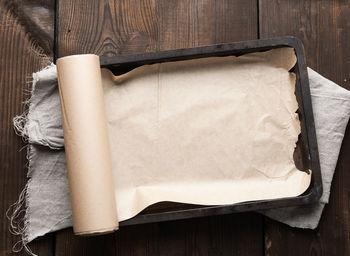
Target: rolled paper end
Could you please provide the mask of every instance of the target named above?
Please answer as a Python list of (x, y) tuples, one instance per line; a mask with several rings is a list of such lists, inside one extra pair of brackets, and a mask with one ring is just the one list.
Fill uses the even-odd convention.
[(117, 230), (118, 230), (118, 225), (113, 227), (109, 227), (99, 230), (89, 230), (77, 232), (73, 227), (75, 236), (76, 235), (85, 236), (92, 236), (103, 235), (111, 233)]
[(64, 57), (57, 60), (57, 68), (63, 125), (65, 147), (69, 180), (71, 201), (74, 233), (78, 235), (95, 235), (108, 233), (118, 229), (118, 222), (112, 168), (111, 156), (108, 135), (100, 67), (99, 56), (91, 54), (77, 55)]

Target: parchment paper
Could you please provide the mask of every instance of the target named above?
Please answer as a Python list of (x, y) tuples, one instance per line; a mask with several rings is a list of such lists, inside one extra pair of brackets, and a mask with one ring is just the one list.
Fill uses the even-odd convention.
[[(300, 125), (296, 111), (298, 107), (294, 93), (295, 74), (288, 72), (295, 65), (296, 57), (292, 48), (282, 48), (260, 53), (249, 54), (238, 57), (217, 57), (142, 66), (120, 76), (115, 76), (108, 70), (102, 69), (100, 74), (95, 54), (61, 58), (57, 63), (61, 99), (65, 141), (72, 201), (74, 228), (78, 219), (102, 218), (100, 214), (109, 211), (109, 221), (121, 221), (132, 217), (151, 204), (162, 201), (170, 201), (206, 205), (229, 204), (246, 201), (296, 196), (304, 192), (310, 184), (311, 175), (296, 169), (293, 159), (293, 153), (300, 129)], [(114, 195), (105, 197), (99, 195), (97, 204), (93, 208), (96, 212), (87, 217), (82, 208), (73, 206), (80, 201), (76, 198), (90, 198), (85, 203), (96, 204), (96, 191), (106, 182), (111, 186), (110, 178), (114, 181)], [(89, 116), (94, 112), (102, 114), (105, 110), (109, 143), (96, 137), (95, 125), (102, 126), (103, 118)], [(112, 170), (96, 165), (107, 160), (110, 151)], [(89, 62), (94, 63), (97, 72), (84, 70)], [(104, 100), (97, 92), (102, 85), (95, 76), (102, 78)], [(98, 204), (105, 206), (116, 206), (116, 211), (111, 207), (97, 210)], [(85, 233), (93, 233), (95, 229), (82, 227)], [(80, 152), (80, 143), (84, 143), (84, 156)], [(97, 162), (90, 165), (77, 165), (84, 162)], [(65, 97), (73, 97), (74, 101), (67, 101)], [(110, 202), (115, 195), (116, 205)], [(102, 137), (103, 129), (96, 132)], [(79, 179), (74, 177), (76, 173), (80, 174)], [(78, 193), (75, 187), (81, 187)], [(78, 184), (80, 179), (85, 181)]]
[(99, 233), (104, 233), (118, 228), (118, 224), (114, 192), (114, 185), (112, 175), (111, 158), (105, 114), (99, 62), (99, 57), (95, 55), (87, 55), (83, 56), (71, 56), (60, 59), (57, 62), (59, 90), (61, 105), (65, 147), (70, 188), (71, 201), (73, 216), (74, 232), (78, 234)]

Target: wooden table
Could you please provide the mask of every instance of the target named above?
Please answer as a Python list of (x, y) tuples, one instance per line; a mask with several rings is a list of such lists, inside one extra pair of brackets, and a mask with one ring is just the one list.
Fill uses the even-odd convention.
[[(93, 53), (109, 56), (118, 54), (154, 51), (287, 35), (295, 35), (303, 41), (309, 66), (344, 87), (350, 90), (350, 2), (343, 0), (324, 1), (312, 0), (201, 0), (105, 0), (101, 1), (65, 0), (6, 1), (0, 0), (0, 187), (0, 255), (8, 255), (17, 239), (8, 232), (9, 223), (6, 218), (5, 211), (16, 200), (26, 181), (26, 150), (20, 150), (25, 144), (13, 131), (12, 118), (23, 111), (21, 103), (27, 96), (24, 90), (31, 78), (31, 73), (47, 65), (53, 58), (78, 53)], [(32, 250), (40, 255), (242, 255), (259, 255), (350, 255), (350, 132), (348, 127), (343, 143), (333, 183), (330, 202), (326, 207), (319, 226), (315, 231), (290, 228), (254, 212), (125, 227), (114, 234), (98, 237), (85, 238), (74, 236), (71, 228), (50, 234), (31, 243)]]

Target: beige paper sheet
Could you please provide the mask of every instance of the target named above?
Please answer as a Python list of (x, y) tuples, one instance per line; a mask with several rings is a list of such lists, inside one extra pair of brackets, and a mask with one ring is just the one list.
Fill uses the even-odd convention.
[[(237, 57), (217, 57), (142, 66), (120, 76), (114, 76), (108, 69), (101, 69), (102, 82), (105, 110), (98, 110), (106, 113), (109, 142), (99, 141), (92, 143), (80, 142), (84, 138), (76, 133), (90, 134), (90, 128), (84, 131), (83, 124), (89, 123), (93, 126), (103, 121), (96, 116), (90, 117), (91, 108), (103, 108), (102, 99), (92, 100), (85, 115), (75, 114), (67, 115), (67, 108), (73, 113), (77, 107), (81, 112), (85, 105), (80, 105), (91, 86), (84, 87), (86, 71), (83, 66), (71, 60), (87, 63), (96, 61), (95, 55), (81, 55), (63, 58), (57, 63), (63, 108), (64, 123), (72, 123), (69, 128), (64, 124), (64, 131), (68, 163), (84, 160), (91, 152), (102, 152), (102, 148), (97, 151), (95, 143), (103, 144), (105, 155), (110, 147), (112, 167), (111, 175), (108, 171), (100, 173), (97, 164), (93, 166), (96, 177), (88, 176), (83, 179), (92, 179), (90, 184), (82, 184), (89, 187), (102, 173), (104, 178), (113, 176), (118, 222), (134, 216), (149, 205), (162, 201), (170, 201), (206, 205), (229, 204), (246, 201), (296, 196), (304, 192), (310, 184), (311, 175), (296, 169), (293, 159), (293, 153), (300, 129), (300, 125), (296, 111), (298, 107), (294, 93), (295, 74), (288, 72), (295, 65), (296, 59), (293, 48), (280, 48), (261, 53), (255, 53)], [(73, 207), (73, 218), (74, 226), (85, 213)], [(68, 164), (70, 183), (74, 172), (78, 165)], [(88, 152), (83, 156), (78, 153), (81, 143), (85, 144)], [(75, 93), (74, 102), (65, 99)], [(75, 186), (80, 187), (74, 182), (70, 187), (73, 195)], [(77, 197), (90, 197), (89, 193), (77, 195)], [(97, 155), (102, 158), (96, 162), (105, 161), (102, 154)], [(72, 206), (76, 203), (72, 194)], [(93, 75), (89, 75), (89, 80), (94, 80)], [(99, 211), (114, 211), (108, 208)], [(77, 121), (77, 128), (72, 124)], [(100, 82), (95, 86), (101, 88)], [(76, 88), (71, 91), (65, 88)], [(108, 196), (109, 204), (112, 196)], [(61, 72), (65, 67), (67, 72)], [(90, 200), (95, 200), (93, 195)]]

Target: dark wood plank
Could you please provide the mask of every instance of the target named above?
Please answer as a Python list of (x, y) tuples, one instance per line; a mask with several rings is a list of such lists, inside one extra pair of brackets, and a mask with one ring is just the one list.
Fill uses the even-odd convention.
[(243, 213), (229, 216), (215, 216), (207, 218), (199, 218), (190, 220), (186, 220), (129, 226), (123, 226), (114, 234), (96, 237), (81, 237), (72, 235), (72, 230), (68, 229), (57, 232), (56, 256), (67, 255), (116, 255), (120, 256), (137, 255), (165, 255), (169, 256), (182, 255), (207, 255), (211, 256), (230, 255), (262, 255), (263, 248), (262, 235), (262, 219), (260, 215), (253, 213)]
[(82, 53), (93, 53), (107, 56), (125, 53), (133, 53), (189, 47), (218, 43), (253, 39), (257, 39), (257, 10), (256, 1), (251, 0), (247, 1), (242, 0), (198, 1), (200, 0), (162, 1), (149, 0), (140, 2), (136, 1), (107, 1), (103, 2), (95, 1), (79, 1), (59, 0), (58, 9), (58, 56), (63, 56)]
[[(262, 236), (261, 232), (252, 233), (252, 230), (262, 229), (261, 218), (258, 214), (248, 213), (250, 214), (238, 214), (231, 216), (215, 216), (207, 218), (203, 218), (159, 223), (137, 226), (123, 227), (117, 235), (117, 239), (116, 243), (118, 248), (117, 255), (167, 255), (171, 256), (180, 255), (214, 255), (262, 255), (262, 243), (251, 245), (251, 241), (260, 241)], [(240, 230), (243, 226), (245, 230)]]
[(151, 0), (143, 1), (93, 1), (83, 1), (85, 0), (73, 1), (65, 0), (58, 3), (58, 41), (57, 56), (63, 56), (82, 53), (94, 53), (100, 55), (111, 56), (122, 53), (131, 53), (157, 50), (158, 32), (158, 23), (156, 2)]
[(159, 50), (165, 50), (192, 47), (220, 43), (240, 41), (253, 39), (257, 39), (257, 10), (256, 1), (235, 0), (233, 1), (227, 0), (211, 1), (187, 0), (179, 1), (159, 1)]
[[(349, 1), (336, 0), (332, 1), (314, 1), (300, 0), (276, 1), (260, 0), (259, 8), (260, 34), (261, 38), (273, 37), (287, 35), (294, 35), (303, 41), (309, 66), (345, 88), (350, 89), (350, 54), (349, 50), (350, 30), (350, 5)], [(350, 159), (350, 130), (348, 125), (337, 166), (331, 192), (330, 203), (326, 207), (319, 226), (315, 231), (294, 229), (267, 219), (265, 223), (265, 247), (266, 255), (350, 255), (350, 220), (349, 216), (350, 206), (350, 181), (349, 177)]]
[[(43, 3), (43, 1), (0, 1), (0, 113), (0, 191), (0, 255), (7, 255), (11, 254), (13, 245), (19, 240), (19, 237), (11, 235), (9, 231), (9, 222), (6, 217), (6, 211), (17, 199), (26, 182), (26, 150), (21, 150), (25, 144), (14, 132), (12, 124), (12, 119), (14, 116), (22, 113), (24, 109), (22, 103), (28, 96), (28, 91), (32, 73), (42, 68), (49, 63), (53, 53), (53, 29), (54, 19), (53, 15), (54, 7), (54, 0), (50, 0)], [(44, 238), (36, 241), (30, 244), (31, 249), (36, 253), (43, 255), (52, 255), (53, 236), (49, 235)], [(23, 250), (19, 255), (27, 255)]]
[(114, 233), (106, 235), (100, 236), (93, 236), (89, 237), (77, 236), (73, 235), (72, 228), (69, 228), (56, 232), (56, 244), (55, 255), (60, 256), (93, 255), (115, 255), (116, 248), (115, 237)]
[[(257, 38), (257, 5), (255, 0), (246, 1), (242, 0), (208, 0), (204, 1), (194, 0), (186, 0), (106, 1), (58, 0), (58, 56), (63, 56), (80, 53), (95, 53), (99, 55), (111, 56), (123, 53), (133, 53), (190, 47), (226, 42), (248, 40)], [(56, 233), (56, 255), (94, 255), (101, 250), (100, 254), (119, 255), (262, 255), (263, 249), (262, 217), (254, 213), (250, 213), (159, 223), (122, 227), (113, 235), (85, 238), (74, 236), (70, 228)]]

